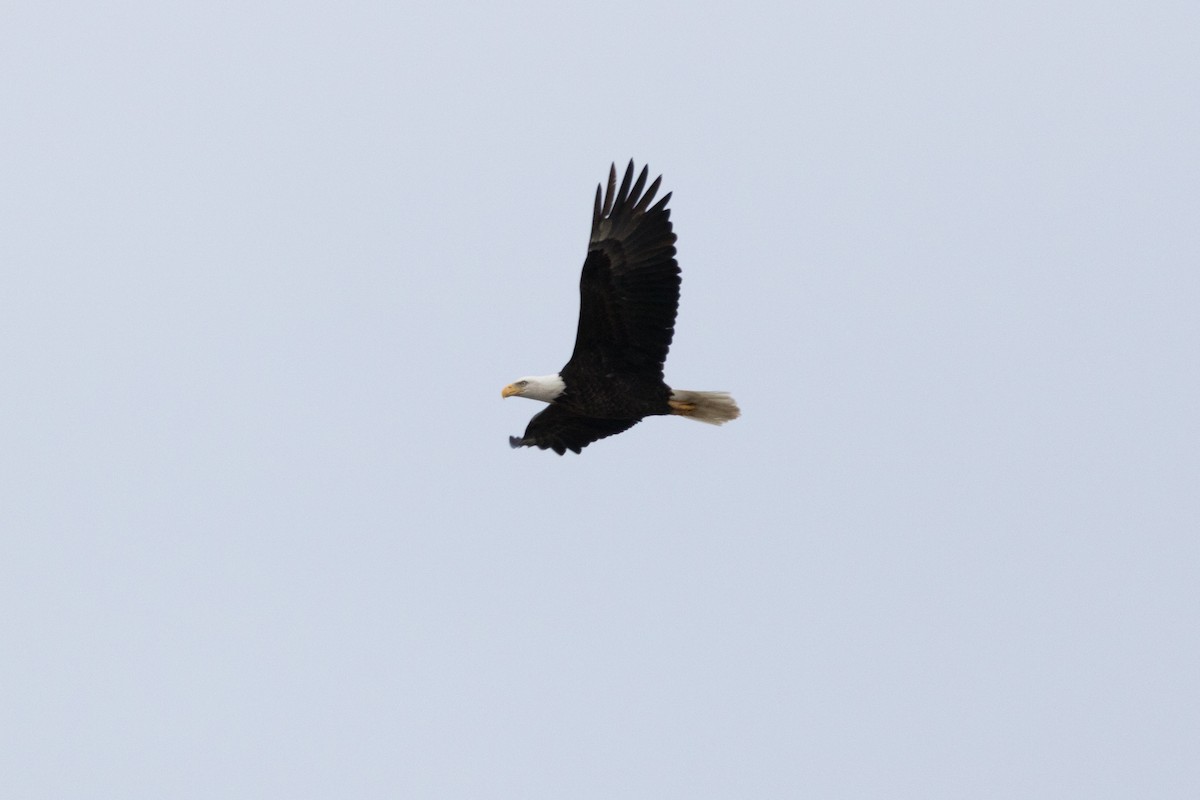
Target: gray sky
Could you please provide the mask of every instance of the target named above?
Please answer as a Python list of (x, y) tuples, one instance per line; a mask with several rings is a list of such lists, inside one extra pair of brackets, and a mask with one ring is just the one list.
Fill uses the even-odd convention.
[[(1200, 362), (1200, 55), (1196, 3), (817, 4), (528, 4), (519, 9), (448, 3), (8, 4), (0, 17), (0, 512), (0, 796), (28, 798), (775, 798), (1191, 798), (1200, 794)], [(556, 371), (570, 354), (594, 184), (631, 157), (665, 175), (685, 284), (667, 380), (679, 388), (731, 390), (745, 415), (722, 429), (659, 418), (568, 457), (507, 447), (539, 406), (498, 396), (512, 378)]]

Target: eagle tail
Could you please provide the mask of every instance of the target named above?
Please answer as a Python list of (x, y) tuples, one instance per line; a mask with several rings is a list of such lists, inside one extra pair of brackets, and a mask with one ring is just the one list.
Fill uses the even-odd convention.
[(725, 392), (673, 390), (669, 401), (670, 413), (710, 424), (720, 425), (740, 417), (740, 410), (731, 395)]

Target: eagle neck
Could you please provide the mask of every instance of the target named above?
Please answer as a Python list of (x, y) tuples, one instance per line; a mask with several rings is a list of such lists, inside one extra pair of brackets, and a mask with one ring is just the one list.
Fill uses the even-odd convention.
[(565, 391), (566, 385), (560, 373), (527, 378), (528, 384), (524, 394), (530, 398), (547, 402), (552, 402)]

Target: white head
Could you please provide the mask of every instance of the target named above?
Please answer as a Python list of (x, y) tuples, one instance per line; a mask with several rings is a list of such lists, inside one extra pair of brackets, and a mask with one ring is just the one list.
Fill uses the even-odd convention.
[(502, 389), (502, 397), (520, 396), (545, 402), (551, 402), (565, 390), (565, 384), (559, 374), (543, 376), (524, 377), (510, 384)]

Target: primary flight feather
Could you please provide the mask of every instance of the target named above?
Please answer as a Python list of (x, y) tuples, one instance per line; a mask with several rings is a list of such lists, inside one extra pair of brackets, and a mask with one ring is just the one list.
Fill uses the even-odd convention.
[(670, 192), (651, 206), (660, 186), (661, 175), (646, 188), (648, 168), (644, 166), (635, 182), (632, 159), (617, 190), (615, 164), (610, 171), (606, 192), (597, 186), (589, 245), (580, 280), (580, 311), (574, 350), (568, 363), (556, 374), (518, 379), (502, 389), (502, 397), (519, 396), (546, 402), (550, 405), (532, 418), (523, 437), (510, 437), (511, 447), (534, 446), (563, 455), (568, 449), (577, 453), (592, 442), (625, 431), (647, 416), (674, 414), (717, 425), (738, 418), (739, 408), (729, 393), (673, 390), (664, 382), (663, 367), (673, 336), (681, 282), (668, 206)]

